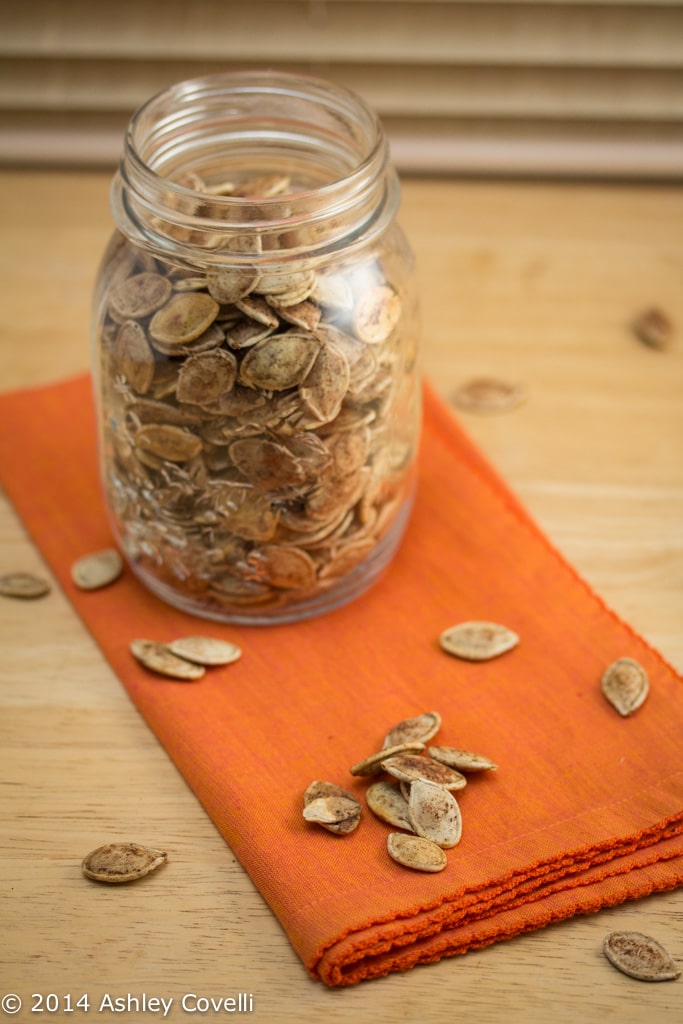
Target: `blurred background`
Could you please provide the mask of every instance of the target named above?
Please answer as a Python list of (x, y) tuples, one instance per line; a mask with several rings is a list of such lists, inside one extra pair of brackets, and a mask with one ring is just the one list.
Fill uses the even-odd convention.
[(133, 110), (150, 95), (180, 79), (228, 69), (276, 68), (317, 74), (355, 89), (378, 111), (386, 127), (399, 170), (429, 174), (677, 179), (683, 172), (683, 0), (298, 0), (24, 0), (4, 0), (0, 17), (0, 164), (111, 168), (118, 159), (123, 131)]

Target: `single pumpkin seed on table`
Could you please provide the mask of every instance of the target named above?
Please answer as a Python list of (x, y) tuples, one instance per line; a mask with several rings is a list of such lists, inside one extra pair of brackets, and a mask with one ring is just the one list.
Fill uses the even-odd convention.
[(453, 656), (469, 661), (484, 661), (498, 656), (514, 648), (519, 643), (519, 636), (507, 627), (496, 623), (485, 621), (468, 621), (456, 624), (443, 631), (440, 636), (439, 642), (442, 649)]
[(520, 405), (526, 398), (526, 392), (522, 386), (498, 379), (497, 378), (475, 378), (462, 384), (452, 395), (452, 403), (459, 409), (463, 411), (486, 414), (502, 413), (513, 409)]
[(130, 644), (130, 649), (135, 658), (145, 667), (158, 674), (182, 681), (192, 681), (202, 678), (205, 674), (205, 668), (201, 665), (195, 664), (172, 653), (166, 644), (145, 639), (135, 639)]
[(118, 551), (114, 548), (109, 548), (83, 556), (73, 563), (71, 570), (72, 580), (79, 589), (90, 591), (105, 587), (118, 579), (123, 571), (123, 561)]
[(189, 662), (205, 666), (220, 666), (233, 663), (241, 657), (242, 652), (238, 645), (212, 637), (196, 636), (189, 636), (174, 640), (166, 645), (171, 653)]
[(418, 836), (401, 833), (390, 833), (387, 839), (387, 850), (392, 859), (403, 866), (420, 871), (437, 873), (447, 866), (447, 858), (443, 849), (431, 841)]
[(604, 696), (615, 709), (624, 717), (631, 715), (643, 704), (649, 694), (649, 680), (645, 669), (635, 660), (627, 657), (623, 657), (616, 660), (607, 668), (601, 679), (601, 688)]
[(652, 982), (674, 980), (681, 975), (681, 970), (663, 946), (653, 938), (636, 931), (615, 931), (606, 936), (603, 945), (604, 952), (609, 961), (624, 974), (639, 980)]
[(112, 843), (101, 846), (90, 852), (83, 860), (81, 865), (83, 874), (90, 879), (111, 884), (119, 884), (137, 880), (153, 872), (167, 862), (167, 854), (163, 851), (145, 847), (136, 843)]
[(39, 598), (49, 593), (51, 588), (47, 581), (31, 573), (23, 572), (11, 572), (0, 575), (0, 595), (26, 600), (31, 600)]

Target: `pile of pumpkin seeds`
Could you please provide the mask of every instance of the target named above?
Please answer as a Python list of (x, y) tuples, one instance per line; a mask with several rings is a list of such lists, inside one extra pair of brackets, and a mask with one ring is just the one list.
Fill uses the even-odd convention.
[[(381, 748), (350, 768), (351, 775), (364, 778), (388, 775), (371, 783), (365, 794), (366, 805), (377, 818), (402, 831), (389, 833), (387, 840), (387, 849), (390, 857), (403, 866), (426, 872), (442, 871), (448, 862), (444, 851), (458, 845), (462, 835), (462, 820), (459, 806), (453, 794), (468, 784), (465, 773), (495, 770), (498, 766), (487, 757), (469, 751), (443, 746), (426, 746), (442, 726), (439, 712), (431, 711), (401, 721), (387, 733)], [(355, 830), (361, 819), (361, 803), (351, 792), (332, 783), (316, 781), (305, 790), (303, 817), (336, 834), (345, 835)]]
[[(104, 439), (107, 487), (127, 556), (150, 576), (209, 611), (269, 609), (317, 596), (369, 557), (390, 530), (410, 490), (419, 407), (413, 309), (390, 274), (391, 254), (382, 250), (333, 268), (309, 265), (304, 259), (269, 270), (238, 262), (225, 266), (209, 251), (203, 267), (182, 267), (157, 259), (122, 240), (110, 259), (101, 330)], [(183, 182), (204, 196), (274, 197), (292, 188), (286, 175), (274, 174), (211, 186), (196, 175)], [(257, 231), (240, 239), (245, 252), (258, 256), (263, 243)], [(163, 224), (163, 231), (178, 232), (177, 226)]]

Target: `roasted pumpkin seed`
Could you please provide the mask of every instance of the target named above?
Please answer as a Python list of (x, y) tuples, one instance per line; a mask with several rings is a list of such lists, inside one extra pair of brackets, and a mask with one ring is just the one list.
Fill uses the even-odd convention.
[(205, 668), (201, 665), (195, 664), (172, 653), (166, 644), (144, 639), (135, 639), (130, 644), (130, 649), (135, 658), (145, 667), (158, 674), (179, 680), (192, 681), (202, 678), (205, 674)]
[(663, 946), (651, 937), (635, 931), (615, 931), (605, 937), (603, 945), (604, 952), (609, 961), (624, 974), (639, 980), (652, 982), (674, 980), (681, 975), (681, 970)]
[(145, 847), (136, 843), (112, 843), (101, 846), (90, 852), (82, 861), (82, 872), (87, 878), (100, 882), (119, 884), (137, 880), (153, 872), (167, 862), (167, 852)]
[(519, 642), (518, 635), (506, 627), (492, 622), (482, 621), (469, 621), (459, 623), (443, 631), (439, 639), (441, 648), (448, 653), (461, 659), (473, 661), (484, 661), (498, 656), (514, 648)]
[(167, 646), (172, 653), (187, 661), (205, 666), (220, 666), (233, 663), (241, 657), (242, 652), (239, 646), (231, 642), (204, 636), (188, 636), (171, 641)]
[(403, 833), (391, 833), (387, 838), (387, 849), (390, 857), (402, 866), (415, 870), (434, 873), (443, 870), (447, 864), (447, 857), (442, 848), (429, 840), (416, 836)]
[(634, 659), (627, 657), (617, 659), (607, 668), (602, 677), (601, 688), (604, 695), (609, 702), (623, 717), (629, 716), (642, 706), (649, 693), (649, 680), (645, 669)]
[(123, 561), (118, 551), (112, 547), (79, 558), (71, 567), (71, 574), (73, 582), (82, 590), (96, 590), (107, 586), (119, 578), (123, 570)]

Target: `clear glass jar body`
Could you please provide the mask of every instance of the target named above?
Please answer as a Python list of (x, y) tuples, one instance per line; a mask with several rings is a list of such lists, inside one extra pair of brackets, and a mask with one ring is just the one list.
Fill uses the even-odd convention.
[(396, 550), (406, 525), (413, 495), (420, 416), (417, 307), (411, 251), (395, 220), (399, 189), (378, 120), (356, 96), (317, 79), (273, 73), (237, 73), (185, 82), (150, 100), (132, 119), (120, 168), (111, 188), (116, 229), (98, 274), (93, 313), (94, 370), (105, 497), (115, 536), (135, 574), (161, 598), (186, 612), (221, 621), (251, 623), (287, 622), (326, 611), (359, 595), (378, 578)]

